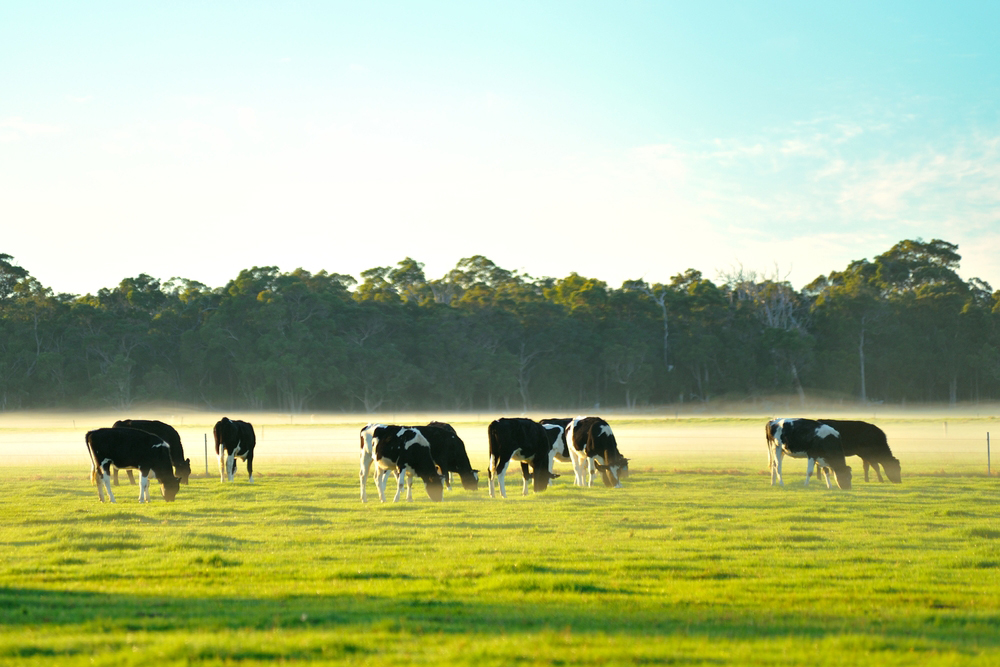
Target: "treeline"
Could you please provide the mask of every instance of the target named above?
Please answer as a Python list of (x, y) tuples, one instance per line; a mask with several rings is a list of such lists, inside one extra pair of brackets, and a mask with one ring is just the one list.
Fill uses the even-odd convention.
[(53, 294), (7, 255), (0, 255), (0, 409), (75, 407), (128, 407), (135, 402), (174, 401), (214, 408), (357, 411), (441, 409), (456, 410), (590, 409), (594, 406), (633, 408), (722, 398), (744, 400), (788, 393), (866, 402), (949, 402), (1000, 399), (1000, 294), (978, 279), (963, 281), (956, 273), (960, 259), (956, 245), (943, 241), (906, 240), (871, 261), (859, 260), (798, 290), (779, 278), (738, 269), (714, 282), (691, 268), (665, 284), (629, 281), (618, 288), (573, 273), (563, 279), (537, 278), (500, 268), (482, 255), (461, 260), (445, 277), (428, 281), (420, 263), (408, 258), (391, 267), (373, 267), (359, 276), (259, 267), (245, 270), (222, 289), (183, 279), (161, 282), (143, 274), (92, 295)]

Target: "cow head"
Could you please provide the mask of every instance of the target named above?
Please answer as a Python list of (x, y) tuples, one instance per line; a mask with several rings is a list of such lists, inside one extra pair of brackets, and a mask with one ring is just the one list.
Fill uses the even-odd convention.
[(440, 476), (433, 475), (424, 478), (425, 486), (428, 495), (432, 501), (440, 502), (443, 498), (443, 492), (444, 486)]
[[(620, 481), (628, 476), (628, 459), (618, 454), (612, 458), (613, 462), (609, 464), (601, 464), (595, 460), (595, 467), (597, 471), (601, 473), (602, 478), (606, 486), (610, 488), (621, 487)], [(608, 460), (607, 456), (604, 460)]]
[(901, 468), (899, 460), (894, 458), (891, 458), (881, 462), (884, 471), (891, 482), (896, 483), (901, 483)]
[(467, 472), (460, 472), (459, 475), (462, 481), (463, 488), (467, 490), (474, 491), (478, 491), (478, 470), (471, 470)]
[(850, 490), (852, 477), (851, 467), (846, 465), (841, 468), (832, 468), (838, 487), (843, 490)]
[(176, 469), (176, 473), (180, 479), (181, 482), (185, 484), (189, 484), (189, 478), (192, 471), (190, 462), (190, 458), (189, 458), (177, 464)]
[(549, 482), (552, 479), (558, 478), (560, 475), (552, 472), (546, 468), (541, 468), (535, 467), (531, 476), (533, 483), (533, 488), (536, 493), (546, 490)]
[(161, 492), (164, 498), (168, 502), (172, 502), (178, 493), (181, 480), (171, 475), (160, 480)]

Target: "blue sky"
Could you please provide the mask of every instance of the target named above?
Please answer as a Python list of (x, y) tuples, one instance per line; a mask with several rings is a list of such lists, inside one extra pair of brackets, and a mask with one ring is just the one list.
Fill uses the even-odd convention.
[(179, 275), (217, 287), (253, 264), (352, 273), (414, 257), (434, 279), (474, 253), (534, 276), (587, 275), (616, 286), (633, 277), (661, 283), (691, 267), (715, 279), (739, 266), (801, 286), (856, 259), (871, 258), (905, 238), (941, 238), (960, 245), (963, 278), (977, 276), (1000, 288), (1000, 54), (994, 33), (1000, 21), (1000, 3), (907, 3), (603, 2), (169, 2), (13, 2), (0, 3), (0, 248), (56, 292), (87, 293), (144, 272), (163, 280)]

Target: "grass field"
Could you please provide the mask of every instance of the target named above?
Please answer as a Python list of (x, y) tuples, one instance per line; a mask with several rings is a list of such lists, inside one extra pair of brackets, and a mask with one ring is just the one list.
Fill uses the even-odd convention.
[[(760, 420), (726, 419), (667, 424), (610, 420), (634, 471), (622, 490), (573, 488), (570, 473), (543, 494), (520, 497), (517, 476), (509, 477), (507, 501), (457, 489), (436, 505), (417, 487), (413, 503), (359, 502), (354, 434), (355, 424), (270, 426), (256, 466), (257, 484), (248, 486), (242, 465), (235, 484), (220, 484), (213, 462), (211, 476), (194, 478), (169, 505), (156, 494), (150, 505), (137, 504), (138, 487), (119, 487), (119, 504), (100, 504), (89, 480), (81, 430), (6, 425), (0, 449), (19, 441), (76, 440), (79, 462), (7, 467), (0, 482), (0, 665), (255, 664), (295, 661), (362, 664), (762, 664), (913, 665), (1000, 664), (1000, 480), (970, 469), (948, 470), (940, 420), (889, 422), (890, 443), (903, 462), (903, 485), (864, 483), (859, 473), (850, 493), (801, 484), (805, 467), (786, 460), (786, 487), (770, 488)], [(485, 425), (471, 421), (459, 426), (475, 465), (484, 466), (477, 439)], [(962, 428), (985, 433), (991, 420), (951, 421), (949, 438)], [(305, 455), (322, 441), (328, 442), (326, 458)], [(191, 456), (196, 427), (184, 438)], [(275, 456), (279, 441), (297, 443)]]

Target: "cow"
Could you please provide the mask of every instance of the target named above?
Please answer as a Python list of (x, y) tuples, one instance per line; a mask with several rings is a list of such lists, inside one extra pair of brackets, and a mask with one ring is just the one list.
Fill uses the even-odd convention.
[[(833, 427), (814, 420), (798, 418), (774, 419), (767, 422), (765, 428), (768, 451), (768, 463), (771, 474), (771, 485), (783, 485), (781, 471), (783, 456), (787, 455), (797, 458), (808, 458), (810, 471), (814, 462), (831, 470), (840, 489), (847, 490), (851, 489), (851, 468), (846, 465), (844, 450), (839, 432)], [(827, 474), (827, 486), (832, 489), (828, 475)]]
[[(412, 500), (412, 478), (415, 474), (423, 480), (429, 497), (434, 501), (441, 501), (443, 497), (443, 485), (441, 471), (434, 461), (431, 454), (431, 444), (418, 427), (408, 427), (396, 425), (371, 424), (362, 429), (362, 445), (363, 451), (367, 440), (371, 448), (371, 460), (376, 464), (375, 481), (381, 502), (385, 502), (385, 486), (389, 472), (393, 472), (397, 481), (397, 489), (393, 501), (397, 503), (408, 476), (410, 480), (407, 492), (407, 500)], [(365, 470), (362, 462), (362, 500), (364, 500), (364, 484)], [(432, 429), (443, 433), (443, 429)]]
[[(404, 427), (417, 430), (427, 442), (435, 465), (442, 475), (442, 482), (450, 490), (450, 477), (452, 472), (457, 473), (462, 480), (463, 487), (468, 490), (478, 490), (478, 470), (473, 470), (464, 444), (450, 424), (432, 421), (426, 426)], [(375, 458), (376, 432), (387, 425), (378, 423), (369, 423), (360, 431), (360, 469), (359, 473), (361, 494), (361, 501), (366, 502), (366, 484), (368, 475)], [(407, 477), (407, 499), (412, 499), (412, 473)]]
[(614, 434), (606, 421), (598, 417), (581, 417), (571, 419), (566, 427), (565, 439), (570, 459), (574, 467), (575, 478), (574, 483), (583, 487), (585, 474), (587, 473), (587, 486), (592, 486), (595, 472), (600, 472), (606, 487), (621, 488), (621, 480), (628, 476), (628, 460), (619, 452)]
[(880, 465), (892, 483), (901, 483), (901, 468), (899, 460), (894, 457), (889, 447), (885, 433), (875, 425), (861, 421), (820, 419), (819, 422), (830, 426), (837, 430), (840, 434), (845, 456), (857, 456), (862, 458), (865, 481), (869, 482), (869, 468), (874, 468), (879, 482), (884, 481), (879, 470)]
[(140, 470), (140, 503), (150, 501), (149, 480), (150, 474), (159, 481), (162, 495), (167, 502), (174, 501), (181, 481), (174, 475), (170, 457), (169, 444), (157, 435), (137, 429), (120, 427), (116, 428), (102, 428), (87, 432), (85, 439), (92, 464), (91, 481), (98, 486), (99, 501), (104, 502), (103, 489), (107, 490), (109, 502), (116, 502), (112, 490), (110, 470), (112, 466), (127, 470), (136, 469)]
[(213, 431), (215, 446), (215, 451), (218, 457), (221, 481), (232, 481), (236, 470), (236, 457), (241, 458), (246, 462), (249, 483), (253, 484), (253, 460), (256, 441), (255, 433), (251, 424), (240, 420), (234, 420), (224, 417), (214, 425)]
[(447, 423), (432, 421), (427, 426), (413, 427), (421, 432), (430, 444), (432, 457), (435, 463), (441, 471), (444, 483), (451, 491), (451, 473), (458, 473), (464, 489), (474, 491), (478, 490), (478, 470), (473, 469), (464, 444), (453, 427)]
[[(169, 445), (171, 460), (175, 471), (175, 475), (180, 478), (183, 484), (188, 484), (191, 471), (190, 459), (185, 459), (179, 434), (173, 427), (163, 422), (154, 420), (141, 420), (127, 419), (116, 421), (113, 426), (114, 428), (127, 427), (142, 430), (158, 436)], [(118, 472), (116, 468), (114, 472), (115, 484), (117, 485)], [(127, 471), (130, 481), (133, 481), (131, 471)]]
[[(526, 418), (502, 418), (489, 423), (488, 433), (490, 460), (489, 469), (489, 496), (494, 497), (494, 480), (497, 481), (501, 497), (506, 498), (505, 475), (510, 460), (521, 461), (524, 482), (523, 495), (528, 495), (528, 482), (533, 480), (533, 487), (536, 493), (546, 489), (550, 480), (560, 476), (552, 472), (552, 461), (557, 450), (561, 449), (556, 430), (546, 428), (537, 422)], [(529, 463), (533, 471), (529, 474)]]

